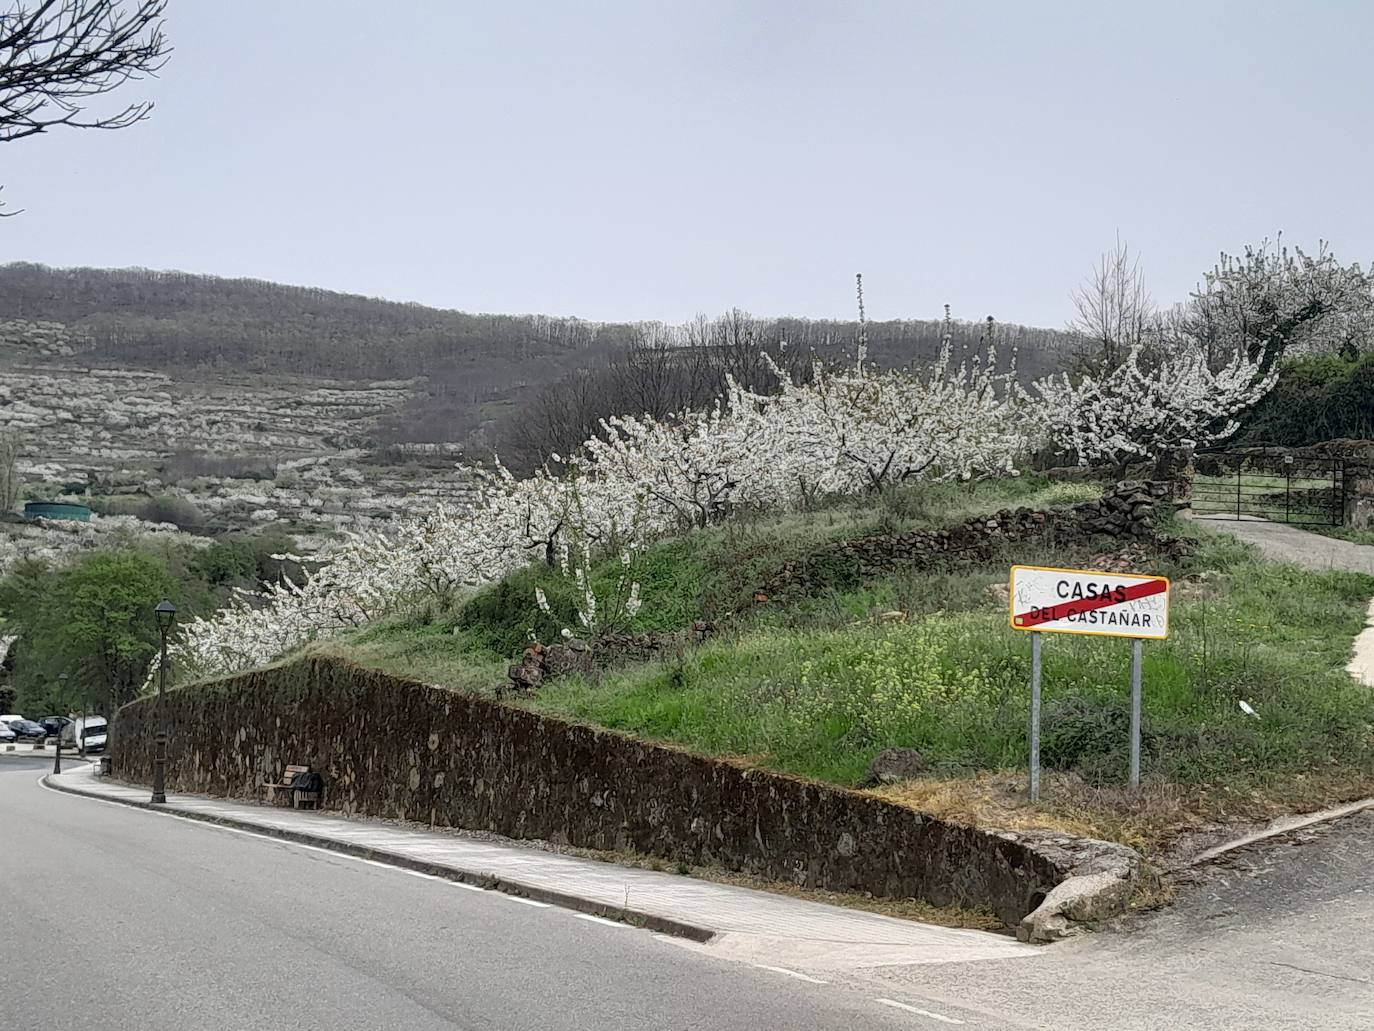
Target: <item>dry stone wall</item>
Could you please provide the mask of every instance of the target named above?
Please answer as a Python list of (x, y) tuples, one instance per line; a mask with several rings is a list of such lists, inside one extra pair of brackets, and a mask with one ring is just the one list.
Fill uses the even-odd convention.
[(1079, 543), (1103, 537), (1136, 541), (1157, 540), (1156, 524), (1160, 506), (1171, 499), (1171, 485), (1163, 481), (1121, 482), (1105, 491), (1100, 499), (1047, 510), (1035, 510), (1025, 507), (1001, 510), (991, 515), (972, 518), (950, 529), (918, 530), (876, 535), (825, 545), (804, 558), (785, 564), (761, 589), (762, 599), (786, 592), (811, 590), (838, 577), (862, 580), (908, 566), (960, 558), (979, 559), (989, 557), (998, 546), (1052, 535), (1060, 543)]
[(145, 782), (151, 777), (153, 732), (164, 720), (171, 737), (168, 789), (256, 800), (288, 763), (307, 763), (327, 777), (326, 808), (350, 814), (402, 819), (603, 850), (629, 850), (694, 864), (712, 864), (806, 887), (989, 908), (1008, 924), (1017, 923), (1084, 863), (1128, 849), (1091, 841), (1067, 850), (1062, 839), (985, 831), (953, 825), (865, 794), (737, 765), (540, 715), (520, 707), (455, 693), (319, 656), (166, 694), (159, 717), (156, 699), (139, 700), (120, 711), (113, 739), (113, 767), (120, 778)]

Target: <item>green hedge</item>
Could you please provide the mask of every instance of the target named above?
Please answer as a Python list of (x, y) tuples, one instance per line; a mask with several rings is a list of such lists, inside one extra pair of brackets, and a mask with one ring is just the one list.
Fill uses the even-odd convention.
[(1238, 440), (1299, 446), (1343, 438), (1374, 439), (1374, 353), (1354, 361), (1334, 356), (1323, 356), (1290, 360), (1283, 365), (1275, 388), (1245, 417)]

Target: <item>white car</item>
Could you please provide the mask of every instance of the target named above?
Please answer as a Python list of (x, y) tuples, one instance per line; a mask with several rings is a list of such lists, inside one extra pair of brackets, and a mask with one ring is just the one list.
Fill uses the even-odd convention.
[(108, 723), (105, 717), (89, 716), (83, 720), (79, 719), (64, 727), (62, 731), (61, 740), (65, 747), (78, 747), (78, 740), (84, 740), (84, 748), (87, 753), (102, 751), (106, 748), (108, 736)]
[(0, 714), (0, 724), (7, 726), (12, 721), (25, 719), (22, 715), (16, 714)]

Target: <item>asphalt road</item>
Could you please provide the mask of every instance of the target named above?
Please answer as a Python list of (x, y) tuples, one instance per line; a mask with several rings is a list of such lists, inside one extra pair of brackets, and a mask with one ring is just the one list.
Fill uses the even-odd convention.
[(946, 1000), (959, 999), (974, 1013), (990, 1013), (1018, 1028), (1132, 1031), (1366, 1031), (1374, 1030), (1374, 810), (1234, 852), (1221, 864), (1200, 870), (1179, 886), (1177, 898), (1167, 910), (1135, 919), (1127, 928), (1059, 943), (1034, 963), (946, 964), (916, 968), (882, 968), (863, 977), (864, 991), (920, 992), (937, 1010)]
[[(749, 965), (703, 956), (641, 929), (595, 922), (556, 907), (542, 907), (345, 857), (43, 789), (36, 782), (50, 761), (8, 758), (0, 767), (0, 1028), (120, 1031), (301, 1031), (501, 1029), (736, 1029), (740, 1031), (910, 1028), (930, 1019), (875, 1000), (872, 992), (815, 983)], [(893, 995), (892, 1001), (922, 1007), (920, 996)], [(25, 902), (36, 912), (17, 916)]]
[[(1183, 887), (1175, 907), (1116, 932), (1086, 936), (1025, 960), (845, 970), (791, 965), (792, 974), (722, 958), (651, 934), (345, 857), (41, 789), (36, 782), (46, 762), (0, 758), (0, 1029), (198, 1029), (404, 1029), (745, 1029), (749, 1031), (968, 1027), (985, 1031), (1038, 1028), (1056, 1031), (1370, 1031), (1374, 1018), (1374, 814), (1367, 812), (1284, 843), (1256, 846)], [(14, 916), (24, 901), (59, 907), (57, 919)]]

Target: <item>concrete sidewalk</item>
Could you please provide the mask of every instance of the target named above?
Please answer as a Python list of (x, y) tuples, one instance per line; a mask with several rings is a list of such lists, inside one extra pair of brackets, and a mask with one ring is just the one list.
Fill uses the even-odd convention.
[(846, 967), (1011, 958), (1036, 955), (1041, 949), (1020, 944), (1011, 937), (979, 931), (946, 928), (675, 875), (553, 853), (534, 848), (326, 814), (179, 794), (160, 806), (149, 806), (149, 790), (96, 777), (92, 766), (83, 766), (43, 779), (50, 788), (285, 839), (636, 924), (707, 944), (701, 947), (728, 957), (768, 963), (784, 956), (804, 966)]

